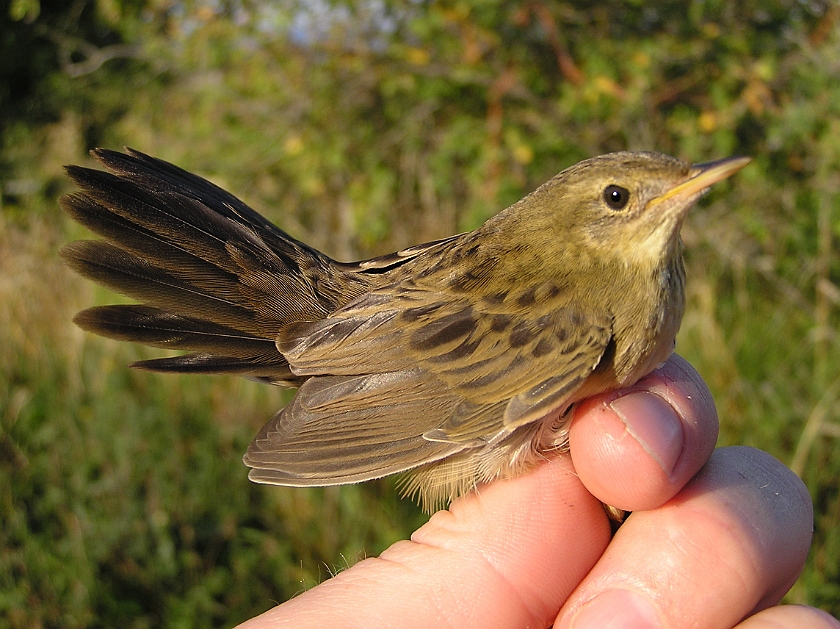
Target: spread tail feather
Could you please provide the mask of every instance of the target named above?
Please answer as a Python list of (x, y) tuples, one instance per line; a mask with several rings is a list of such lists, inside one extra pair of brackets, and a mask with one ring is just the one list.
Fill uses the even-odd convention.
[(71, 243), (60, 252), (74, 270), (100, 284), (140, 301), (140, 305), (96, 307), (79, 313), (75, 321), (85, 329), (107, 337), (170, 349), (189, 350), (189, 355), (138, 362), (137, 367), (160, 371), (234, 374), (297, 385), (302, 380), (294, 376), (273, 342), (280, 329), (291, 322), (318, 320), (367, 289), (365, 278), (286, 234), (235, 197), (207, 181), (170, 164), (129, 149), (127, 154), (99, 149), (92, 153), (109, 172), (70, 165), (66, 172), (82, 190), (64, 197), (60, 205), (76, 220), (105, 240)]

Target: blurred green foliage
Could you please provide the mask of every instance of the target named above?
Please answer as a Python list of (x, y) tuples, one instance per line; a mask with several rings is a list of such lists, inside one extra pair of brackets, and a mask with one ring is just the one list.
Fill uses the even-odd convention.
[(748, 153), (756, 162), (729, 184), (720, 186), (692, 213), (683, 233), (688, 246), (689, 307), (677, 346), (712, 386), (722, 417), (721, 444), (753, 444), (792, 464), (807, 482), (816, 507), (815, 544), (806, 569), (788, 598), (840, 613), (840, 259), (840, 6), (833, 0), (768, 0), (668, 2), (561, 2), (482, 0), (419, 1), (95, 0), (12, 0), (0, 14), (0, 574), (0, 627), (227, 626), (259, 612), (405, 536), (424, 519), (413, 505), (397, 499), (391, 480), (323, 490), (268, 488), (249, 484), (240, 457), (257, 428), (286, 400), (284, 392), (241, 380), (162, 376), (128, 371), (124, 365), (148, 352), (83, 335), (69, 322), (76, 309), (114, 299), (73, 277), (55, 258), (60, 244), (83, 234), (57, 211), (56, 197), (68, 189), (61, 164), (87, 162), (86, 149), (129, 145), (210, 177), (300, 238), (341, 259), (356, 259), (471, 228), (563, 168), (584, 157), (624, 148), (657, 150), (695, 161)]

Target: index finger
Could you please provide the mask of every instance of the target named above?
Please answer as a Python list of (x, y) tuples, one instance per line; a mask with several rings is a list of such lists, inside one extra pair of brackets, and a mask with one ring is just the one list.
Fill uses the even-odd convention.
[(336, 626), (375, 628), (398, 626), (405, 629), (435, 627), (549, 627), (561, 605), (600, 557), (610, 540), (610, 529), (602, 506), (580, 483), (567, 456), (559, 456), (538, 466), (532, 473), (511, 480), (492, 483), (455, 501), (449, 510), (438, 512), (407, 541), (398, 542), (377, 558), (366, 559), (320, 585), (240, 626), (255, 629), (262, 627), (311, 627)]

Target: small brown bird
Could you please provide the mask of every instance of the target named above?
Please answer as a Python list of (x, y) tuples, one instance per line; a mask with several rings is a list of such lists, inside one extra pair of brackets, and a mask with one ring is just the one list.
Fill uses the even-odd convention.
[(154, 371), (233, 374), (300, 388), (291, 403), (266, 424), (244, 455), (253, 481), (294, 486), (317, 486), (352, 483), (407, 471), (404, 489), (430, 511), (483, 482), (522, 474), (548, 453), (567, 447), (568, 407), (584, 397), (634, 383), (671, 355), (684, 308), (684, 270), (679, 229), (686, 213), (708, 187), (746, 166), (748, 158), (732, 158), (696, 166), (656, 153), (622, 152), (589, 159), (570, 167), (475, 230), (362, 262), (340, 263), (294, 239), (228, 193), (201, 178), (141, 153), (97, 150), (93, 153), (109, 172), (73, 166), (66, 170), (82, 191), (63, 197), (62, 208), (105, 240), (75, 242), (61, 252), (80, 274), (142, 303), (89, 308), (74, 318), (82, 328), (107, 337), (195, 353), (133, 364)]

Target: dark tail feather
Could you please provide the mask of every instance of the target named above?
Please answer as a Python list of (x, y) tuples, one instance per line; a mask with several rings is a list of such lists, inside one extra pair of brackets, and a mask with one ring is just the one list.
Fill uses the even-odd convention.
[(307, 379), (296, 376), (289, 371), (287, 364), (285, 377), (282, 369), (272, 363), (262, 364), (250, 358), (246, 359), (241, 359), (201, 354), (190, 354), (181, 356), (132, 362), (130, 366), (134, 368), (152, 371), (168, 373), (211, 374), (222, 375), (233, 375), (274, 384), (298, 387)]
[(227, 325), (251, 334), (257, 334), (261, 332), (252, 309), (237, 303), (224, 294), (224, 290), (214, 294), (153, 265), (145, 260), (102, 241), (78, 241), (63, 248), (61, 253), (69, 265), (78, 273), (110, 289), (174, 314)]
[(206, 321), (171, 314), (153, 307), (138, 305), (109, 305), (84, 310), (76, 315), (74, 322), (84, 330), (119, 340), (133, 341), (156, 347), (181, 350), (186, 349), (207, 353), (217, 353), (239, 358), (276, 355), (281, 357), (271, 340), (246, 334), (234, 328)]
[[(314, 260), (326, 264), (333, 262), (316, 250), (293, 238), (231, 194), (206, 180), (166, 162), (131, 149), (124, 153), (103, 149), (96, 149), (93, 154), (114, 176), (133, 185), (135, 189), (147, 191), (155, 197), (170, 194), (198, 201), (211, 213), (224, 218), (239, 226), (246, 226), (255, 232), (265, 245), (294, 269), (298, 260), (309, 262)], [(71, 173), (72, 178), (83, 188), (87, 187)], [(95, 170), (81, 169), (89, 173), (106, 174)]]
[(115, 339), (195, 352), (185, 356), (144, 361), (134, 366), (160, 371), (229, 373), (278, 382), (299, 383), (273, 342), (281, 327), (295, 321), (318, 320), (365, 289), (364, 281), (315, 250), (295, 240), (228, 193), (201, 178), (165, 162), (131, 150), (127, 154), (97, 149), (95, 155), (110, 172), (71, 166), (66, 171), (82, 190), (62, 198), (62, 207), (79, 222), (106, 241), (80, 241), (63, 248), (62, 254), (74, 270), (102, 285), (141, 301), (142, 305), (93, 308), (77, 314), (76, 322), (85, 329)]
[(176, 350), (191, 350), (201, 353), (136, 362), (131, 366), (156, 371), (187, 373), (222, 373), (249, 377), (297, 386), (303, 380), (293, 375), (285, 358), (277, 350), (272, 340), (246, 334), (236, 329), (210, 322), (171, 314), (156, 308), (140, 305), (111, 305), (87, 309), (75, 315), (74, 322), (84, 330), (114, 339), (143, 343), (150, 346)]

